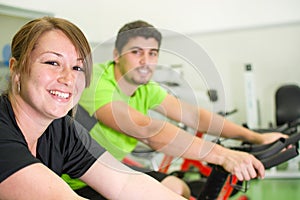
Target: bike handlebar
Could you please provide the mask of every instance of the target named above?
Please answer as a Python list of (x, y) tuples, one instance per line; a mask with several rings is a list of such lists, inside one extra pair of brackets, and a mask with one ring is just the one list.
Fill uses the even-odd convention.
[[(281, 138), (271, 144), (267, 145), (257, 145), (254, 149), (248, 146), (244, 148), (242, 147), (234, 147), (230, 148), (233, 149), (247, 152), (254, 155), (258, 159), (260, 160), (266, 169), (268, 169), (278, 165), (291, 159), (295, 157), (299, 154), (297, 149), (294, 144), (296, 144), (300, 139), (300, 132), (292, 134), (289, 138)], [(217, 199), (220, 192), (230, 173), (226, 171), (220, 166), (214, 165), (210, 174), (205, 184), (200, 193), (200, 196), (196, 199), (200, 200), (205, 199), (210, 200)], [(258, 152), (257, 149), (261, 149)], [(289, 146), (294, 145), (291, 147)]]
[[(288, 138), (281, 138), (274, 142), (269, 144), (258, 145), (250, 144), (245, 144), (241, 146), (234, 147), (230, 147), (231, 149), (236, 150), (247, 152), (248, 152), (256, 156), (257, 156), (258, 159), (261, 159), (270, 155), (272, 155), (278, 152), (283, 149), (283, 148), (296, 143), (300, 140), (300, 132), (290, 135)], [(276, 150), (277, 148), (277, 152)]]
[(296, 132), (297, 130), (297, 128), (300, 124), (300, 118), (296, 118), (295, 120), (288, 122), (285, 123), (274, 128), (258, 129), (254, 129), (254, 131), (262, 133), (269, 132), (279, 132), (284, 133), (290, 135)]
[[(294, 146), (290, 148), (289, 149), (289, 145), (293, 145), (297, 143), (300, 139), (300, 133), (296, 133), (294, 134), (293, 134), (289, 137), (285, 139), (281, 138), (279, 141), (283, 142), (282, 147), (283, 148), (278, 148), (278, 153), (272, 156), (271, 155), (273, 154), (270, 154), (271, 157), (268, 158), (266, 157), (263, 159), (261, 161), (266, 169), (268, 169), (272, 167), (282, 163), (290, 159), (295, 157), (299, 154), (297, 148)], [(288, 148), (288, 149), (281, 152), (280, 151), (284, 148)], [(279, 144), (278, 146), (280, 146)]]
[(291, 159), (295, 157), (299, 154), (297, 148), (294, 146), (286, 150), (268, 158), (266, 158), (262, 160), (261, 161), (265, 168), (266, 169), (268, 169), (278, 165)]

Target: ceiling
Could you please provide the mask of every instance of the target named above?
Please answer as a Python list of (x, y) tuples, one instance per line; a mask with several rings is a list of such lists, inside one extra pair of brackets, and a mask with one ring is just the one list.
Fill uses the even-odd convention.
[(170, 30), (185, 34), (203, 33), (254, 27), (300, 22), (300, 0), (183, 0), (153, 0), (149, 1), (133, 0), (119, 1), (121, 0), (87, 0), (83, 1), (77, 0), (50, 0), (46, 1), (34, 0), (19, 1), (15, 0), (0, 0), (1, 4), (48, 13), (52, 13), (54, 16), (66, 18), (78, 25), (85, 33), (90, 41), (95, 42), (106, 41), (115, 35), (117, 31), (123, 24), (133, 20), (140, 19), (146, 20), (159, 28)]

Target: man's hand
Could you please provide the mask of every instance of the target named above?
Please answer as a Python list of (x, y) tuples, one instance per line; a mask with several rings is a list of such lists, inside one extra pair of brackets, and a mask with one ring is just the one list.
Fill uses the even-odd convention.
[(227, 149), (223, 152), (224, 158), (223, 163), (221, 163), (221, 165), (224, 169), (237, 177), (239, 181), (245, 180), (249, 180), (257, 177), (264, 178), (265, 172), (265, 170), (263, 164), (251, 154), (245, 152), (230, 150), (231, 149)]
[(280, 138), (288, 138), (288, 135), (277, 132), (270, 132), (268, 133), (263, 133), (259, 134), (259, 139), (254, 142), (256, 144), (266, 144), (271, 143), (279, 139)]

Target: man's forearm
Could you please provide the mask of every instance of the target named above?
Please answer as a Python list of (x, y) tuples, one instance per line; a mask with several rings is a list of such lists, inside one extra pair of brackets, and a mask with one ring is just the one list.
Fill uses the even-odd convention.
[(175, 157), (182, 157), (196, 160), (200, 160), (206, 157), (206, 156), (212, 149), (217, 144), (207, 141), (183, 130), (172, 124), (165, 122), (158, 133), (149, 138), (145, 141), (150, 147), (156, 150)]

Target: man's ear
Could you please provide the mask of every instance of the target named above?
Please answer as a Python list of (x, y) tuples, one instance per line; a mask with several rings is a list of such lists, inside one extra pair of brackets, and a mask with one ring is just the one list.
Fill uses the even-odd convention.
[(115, 48), (113, 51), (113, 58), (115, 63), (119, 63), (119, 53), (117, 49)]

